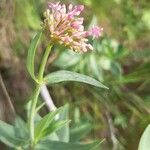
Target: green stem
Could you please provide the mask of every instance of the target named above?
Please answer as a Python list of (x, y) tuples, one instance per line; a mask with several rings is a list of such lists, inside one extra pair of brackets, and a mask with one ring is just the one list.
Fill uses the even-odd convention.
[(43, 56), (43, 57), (39, 71), (38, 79), (40, 83), (43, 79), (43, 76), (46, 64), (47, 60), (51, 50), (52, 46), (53, 45), (48, 45), (48, 47), (47, 47), (45, 52)]
[(32, 97), (31, 108), (29, 118), (29, 122), (30, 132), (31, 144), (33, 144), (34, 140), (34, 118), (36, 106), (38, 98), (40, 91), (40, 84), (36, 84), (36, 87)]
[(40, 67), (38, 77), (38, 81), (40, 82), (36, 83), (36, 87), (32, 97), (31, 107), (29, 117), (29, 123), (30, 133), (31, 143), (31, 147), (34, 147), (34, 142), (35, 138), (34, 131), (34, 118), (36, 111), (36, 107), (40, 91), (41, 85), (43, 81), (43, 77), (44, 71), (48, 57), (50, 53), (52, 47), (50, 44), (46, 49), (44, 54), (42, 60)]

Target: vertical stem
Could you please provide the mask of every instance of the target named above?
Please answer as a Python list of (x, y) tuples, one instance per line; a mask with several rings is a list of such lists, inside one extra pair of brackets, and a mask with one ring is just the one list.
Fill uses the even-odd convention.
[(43, 80), (44, 68), (45, 70), (46, 63), (52, 47), (52, 45), (48, 45), (48, 47), (47, 47), (45, 52), (43, 56), (43, 57), (39, 71), (38, 80), (41, 81)]
[(43, 84), (41, 87), (41, 92), (40, 90), (41, 95), (47, 106), (49, 111), (55, 111), (56, 109), (56, 107), (54, 103), (48, 90), (46, 85)]
[(31, 105), (31, 107), (29, 117), (29, 123), (30, 133), (31, 143), (31, 147), (35, 146), (34, 145), (34, 139), (35, 139), (34, 135), (35, 137), (34, 132), (34, 118), (36, 111), (36, 107), (38, 99), (38, 98), (42, 84), (44, 71), (48, 57), (50, 53), (52, 47), (51, 45), (47, 45), (49, 46), (47, 47), (43, 56), (39, 71), (38, 78), (39, 83), (36, 83), (36, 87), (31, 100), (32, 100)]
[(38, 98), (40, 91), (40, 84), (36, 84), (36, 87), (32, 97), (31, 108), (29, 117), (29, 121), (30, 133), (31, 143), (35, 142), (34, 141), (34, 118), (36, 106)]

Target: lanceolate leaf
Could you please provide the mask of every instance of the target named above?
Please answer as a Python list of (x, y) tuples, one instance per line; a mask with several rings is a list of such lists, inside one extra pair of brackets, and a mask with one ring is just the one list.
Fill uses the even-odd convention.
[[(55, 121), (50, 124), (49, 127), (46, 128), (43, 132), (41, 137), (44, 138), (42, 137), (46, 137), (53, 133), (54, 133), (59, 129), (60, 129), (64, 126), (70, 122), (67, 120), (63, 120), (65, 121)], [(65, 134), (65, 133), (64, 132), (64, 134)], [(59, 137), (58, 136), (58, 138), (59, 138)]]
[(40, 137), (44, 136), (43, 135), (43, 131), (44, 133), (45, 131), (49, 126), (52, 121), (55, 120), (55, 116), (62, 110), (62, 107), (53, 112), (51, 112), (48, 114), (38, 122), (35, 128), (35, 137), (37, 141), (41, 138)]
[(48, 75), (44, 78), (46, 84), (50, 84), (50, 85), (52, 84), (61, 82), (66, 81), (73, 81), (80, 82), (92, 85), (97, 87), (106, 88), (107, 90), (107, 87), (100, 82), (88, 76), (73, 72), (67, 71), (62, 71), (64, 70), (60, 71), (54, 72)]
[(28, 52), (27, 61), (27, 68), (29, 73), (34, 80), (36, 80), (35, 74), (34, 71), (34, 59), (37, 46), (39, 42), (40, 38), (42, 34), (42, 31), (41, 31), (37, 33), (31, 42)]
[(43, 141), (37, 145), (36, 150), (99, 150), (99, 146), (101, 142), (97, 141), (89, 144), (85, 144), (73, 143), (67, 143), (55, 141)]
[[(69, 142), (69, 123), (66, 123), (62, 128), (57, 131), (57, 136), (58, 134), (59, 141), (64, 142)], [(60, 114), (59, 115), (59, 119), (58, 120), (60, 121), (69, 120), (69, 104), (67, 104), (62, 108), (64, 108)]]
[(75, 127), (71, 129), (70, 134), (70, 141), (73, 142), (79, 141), (85, 137), (89, 132), (90, 134), (91, 128), (92, 130), (92, 125), (90, 123), (86, 123), (84, 124), (78, 125)]
[(25, 145), (25, 141), (17, 137), (17, 133), (14, 131), (16, 131), (14, 127), (14, 126), (8, 124), (0, 120), (0, 141), (7, 145), (8, 146), (14, 148), (16, 148), (24, 143)]
[(150, 148), (150, 125), (148, 125), (148, 126), (145, 130), (142, 136), (140, 141), (138, 150), (149, 150)]
[(27, 124), (25, 123), (23, 119), (18, 116), (16, 116), (14, 127), (15, 129), (16, 134), (17, 132), (17, 136), (18, 138), (27, 139), (25, 140), (29, 139), (29, 133)]

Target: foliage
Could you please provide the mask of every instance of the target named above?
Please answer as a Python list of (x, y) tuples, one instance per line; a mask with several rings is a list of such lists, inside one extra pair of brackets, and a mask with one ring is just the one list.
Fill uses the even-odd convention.
[(148, 150), (150, 145), (149, 146), (150, 142), (149, 144), (150, 134), (150, 127), (148, 124), (148, 126), (145, 130), (142, 136), (139, 144), (139, 148), (137, 149), (142, 150)]

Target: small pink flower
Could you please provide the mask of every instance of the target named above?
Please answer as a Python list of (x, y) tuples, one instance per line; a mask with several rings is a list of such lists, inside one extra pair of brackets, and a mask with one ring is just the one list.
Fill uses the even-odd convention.
[(103, 28), (99, 28), (98, 26), (93, 26), (89, 32), (89, 34), (93, 36), (95, 38), (99, 38), (102, 34)]
[(101, 36), (102, 28), (96, 27), (98, 26), (93, 27), (90, 31), (84, 31), (83, 21), (84, 19), (79, 17), (79, 16), (84, 9), (84, 6), (82, 5), (74, 6), (74, 7), (70, 4), (67, 9), (67, 7), (63, 4), (62, 6), (59, 2), (57, 3), (50, 3), (48, 4), (48, 8), (45, 13), (44, 11), (44, 16), (45, 18), (42, 26), (50, 38), (53, 42), (57, 42), (61, 44), (63, 44), (75, 51), (81, 51), (85, 52), (89, 50), (93, 50), (93, 48), (91, 44), (87, 43), (88, 41), (88, 36), (92, 36), (95, 38), (99, 38), (97, 37)]

